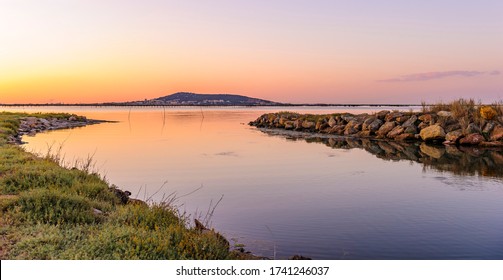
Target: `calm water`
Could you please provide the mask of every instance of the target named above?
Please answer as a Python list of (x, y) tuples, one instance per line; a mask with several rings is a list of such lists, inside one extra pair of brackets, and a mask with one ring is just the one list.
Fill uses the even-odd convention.
[[(246, 124), (265, 112), (285, 110), (281, 108), (135, 108), (131, 109), (109, 108), (28, 108), (0, 108), (0, 109), (24, 111), (71, 111), (91, 118), (120, 121), (70, 130), (55, 131), (25, 138), (27, 150), (46, 154), (47, 147), (63, 145), (62, 154), (69, 163), (93, 154), (97, 170), (111, 182), (141, 198), (159, 201), (174, 191), (179, 198), (177, 202), (181, 210), (193, 216), (203, 216), (221, 199), (211, 220), (211, 226), (224, 233), (232, 243), (242, 243), (255, 254), (282, 259), (298, 254), (318, 259), (503, 259), (503, 152), (474, 149), (454, 152), (441, 147), (390, 145), (386, 143), (354, 141), (297, 135), (284, 135), (269, 131), (261, 131)], [(319, 113), (340, 111), (369, 112), (377, 109), (319, 108), (286, 108), (295, 111)]]

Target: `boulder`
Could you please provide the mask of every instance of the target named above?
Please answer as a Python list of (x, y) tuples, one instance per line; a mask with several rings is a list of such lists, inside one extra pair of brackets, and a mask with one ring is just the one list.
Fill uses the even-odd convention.
[(409, 126), (402, 125), (404, 128), (404, 133), (412, 134), (416, 134), (418, 131), (416, 126), (412, 124), (413, 125), (407, 125)]
[(490, 135), (496, 125), (493, 121), (489, 121), (484, 127), (482, 131), (482, 133), (486, 139), (489, 139), (490, 137)]
[(421, 130), (429, 126), (429, 124), (424, 122), (422, 122), (418, 125), (418, 129)]
[(420, 137), (421, 137), (423, 141), (443, 140), (445, 139), (445, 132), (443, 128), (441, 126), (437, 125), (432, 125), (425, 128), (420, 131)]
[(287, 129), (293, 129), (294, 127), (294, 122), (292, 121), (286, 121), (284, 124), (284, 128)]
[(349, 114), (344, 114), (339, 117), (346, 122), (347, 123), (348, 123), (353, 120), (355, 120), (355, 117), (353, 115)]
[(456, 123), (449, 125), (447, 125), (444, 129), (446, 133), (461, 129), (461, 125), (460, 124), (456, 122)]
[(355, 119), (350, 121), (349, 121), (345, 128), (344, 133), (344, 135), (350, 135), (358, 133), (361, 129), (362, 124), (357, 120)]
[(328, 131), (327, 133), (332, 134), (342, 135), (346, 126), (344, 125), (337, 125), (335, 126)]
[(462, 145), (477, 145), (482, 142), (485, 141), (485, 138), (481, 135), (477, 133), (473, 133), (468, 135), (467, 135), (459, 140), (459, 143)]
[(447, 133), (445, 137), (446, 140), (456, 144), (463, 135), (462, 130), (460, 129), (457, 130), (453, 131)]
[(405, 127), (412, 126), (410, 125), (415, 125), (415, 123), (418, 119), (416, 115), (412, 115), (411, 117), (404, 122), (402, 126)]
[(321, 130), (325, 128), (326, 128), (326, 120), (324, 119), (320, 119), (316, 122), (315, 129), (316, 130)]
[(364, 131), (369, 130), (369, 125), (378, 118), (375, 117), (373, 116), (371, 117), (369, 117), (364, 120), (362, 126), (362, 130)]
[(391, 138), (392, 139), (396, 137), (404, 132), (404, 128), (398, 125), (399, 126), (395, 126), (391, 131), (386, 134), (387, 138)]
[(388, 114), (387, 114), (384, 119), (387, 122), (394, 121), (396, 118), (404, 116), (403, 115), (403, 113), (399, 112), (392, 112)]
[(394, 120), (396, 121), (401, 124), (402, 124), (411, 118), (411, 116), (409, 115), (403, 115), (398, 117)]
[(374, 133), (379, 130), (379, 128), (383, 125), (383, 121), (382, 120), (377, 118), (368, 125), (368, 127), (367, 127), (370, 132)]
[(490, 141), (498, 141), (503, 140), (503, 126), (502, 126), (498, 124), (498, 125), (495, 126), (492, 131), (489, 138)]
[(297, 130), (302, 128), (302, 125), (303, 121), (299, 119), (298, 119), (294, 121), (294, 128), (297, 129)]
[(380, 111), (374, 115), (379, 119), (384, 120), (385, 117), (387, 117), (385, 116), (391, 112), (387, 110), (384, 110)]
[(334, 127), (337, 123), (337, 122), (333, 116), (331, 117), (330, 118), (328, 122), (328, 124), (330, 127)]
[(474, 123), (469, 123), (464, 132), (465, 134), (469, 134), (480, 133), (481, 131), (480, 132), (480, 127)]
[(384, 136), (388, 134), (396, 125), (394, 121), (390, 121), (392, 122), (387, 122), (385, 123), (377, 130), (376, 135), (383, 137)]
[(423, 122), (427, 124), (431, 124), (430, 125), (434, 123), (435, 122), (434, 117), (430, 114), (425, 114), (420, 116), (419, 115), (418, 119)]
[(310, 121), (304, 120), (306, 121), (303, 121), (301, 126), (303, 127), (301, 128), (307, 129), (311, 129), (315, 127), (315, 123)]

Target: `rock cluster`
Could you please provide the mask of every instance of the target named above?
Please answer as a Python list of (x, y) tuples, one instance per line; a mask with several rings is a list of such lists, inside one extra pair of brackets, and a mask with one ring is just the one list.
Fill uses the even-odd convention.
[(10, 142), (18, 144), (22, 144), (22, 136), (26, 135), (33, 136), (37, 133), (45, 131), (63, 129), (73, 128), (78, 127), (82, 127), (87, 125), (100, 123), (103, 121), (93, 120), (88, 119), (85, 117), (78, 117), (73, 115), (67, 118), (48, 118), (28, 117), (21, 119), (17, 135), (11, 137)]
[(264, 114), (248, 124), (261, 128), (275, 128), (298, 131), (336, 135), (359, 138), (384, 139), (398, 141), (415, 141), (443, 143), (449, 145), (503, 146), (503, 116), (498, 116), (496, 110), (486, 106), (474, 120), (468, 120), (464, 118), (456, 118), (452, 112), (444, 111), (421, 113), (415, 112), (381, 111), (374, 114), (361, 114), (355, 115), (347, 113), (341, 113), (325, 115), (313, 115), (284, 112)]

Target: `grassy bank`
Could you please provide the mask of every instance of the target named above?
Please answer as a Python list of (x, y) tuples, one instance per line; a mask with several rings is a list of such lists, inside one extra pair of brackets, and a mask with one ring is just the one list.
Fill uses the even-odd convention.
[(189, 227), (186, 219), (178, 214), (177, 209), (168, 204), (146, 205), (141, 203), (133, 204), (124, 204), (99, 175), (62, 167), (50, 157), (40, 158), (26, 152), (10, 142), (17, 133), (22, 118), (33, 116), (41, 118), (71, 118), (69, 114), (27, 114), (2, 112), (0, 119), (0, 259), (227, 259), (238, 258), (235, 252), (229, 251), (229, 244), (218, 234), (212, 231), (202, 231)]

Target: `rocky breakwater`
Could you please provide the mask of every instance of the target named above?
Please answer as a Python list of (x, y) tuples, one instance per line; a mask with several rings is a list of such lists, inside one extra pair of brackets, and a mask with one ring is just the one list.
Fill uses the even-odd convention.
[(282, 112), (265, 114), (248, 124), (261, 128), (271, 128), (341, 136), (355, 138), (364, 138), (411, 142), (415, 141), (451, 145), (461, 145), (499, 147), (503, 147), (503, 118), (500, 107), (483, 106), (469, 112), (461, 111), (449, 111), (445, 110), (439, 111), (417, 112), (382, 111), (372, 114), (361, 114), (355, 115), (347, 113), (341, 113), (322, 115), (301, 114), (290, 112)]
[(53, 130), (81, 127), (89, 125), (101, 123), (106, 122), (104, 121), (87, 119), (85, 116), (69, 115), (71, 116), (59, 117), (33, 117), (33, 116), (22, 118), (20, 122), (18, 130), (16, 135), (10, 137), (9, 142), (17, 144), (22, 144), (22, 138), (24, 135), (33, 136), (37, 133)]

